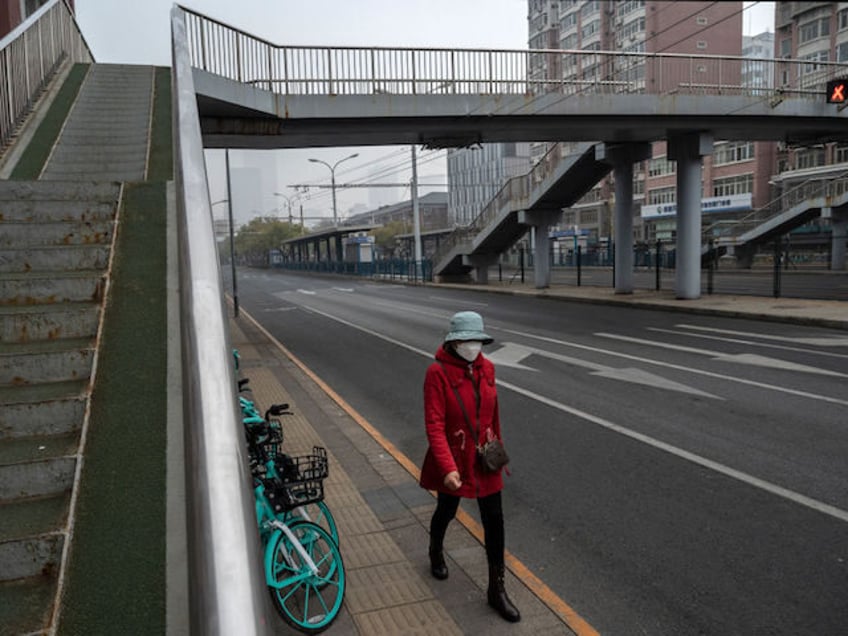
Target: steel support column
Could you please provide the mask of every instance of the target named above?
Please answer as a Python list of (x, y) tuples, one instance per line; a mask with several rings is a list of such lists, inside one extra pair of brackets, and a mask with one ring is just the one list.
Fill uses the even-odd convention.
[(836, 271), (842, 271), (846, 269), (846, 240), (848, 240), (848, 209), (840, 214), (837, 210), (832, 210), (831, 223), (831, 270)]
[(562, 210), (528, 210), (518, 212), (518, 222), (532, 227), (532, 242), (534, 250), (534, 258), (533, 263), (535, 288), (541, 289), (550, 287), (551, 278), (550, 257), (550, 245), (549, 230), (551, 226), (558, 224), (562, 216)]
[(596, 159), (604, 161), (613, 166), (615, 194), (614, 215), (615, 274), (614, 285), (616, 294), (631, 294), (633, 290), (633, 266), (634, 262), (633, 245), (633, 163), (651, 158), (651, 145), (646, 143), (624, 144), (604, 144), (596, 147)]
[(713, 139), (710, 133), (693, 132), (671, 136), (668, 143), (668, 158), (677, 161), (676, 260), (675, 294), (678, 299), (698, 299), (701, 293), (701, 201), (702, 197), (701, 166), (702, 157), (712, 153)]

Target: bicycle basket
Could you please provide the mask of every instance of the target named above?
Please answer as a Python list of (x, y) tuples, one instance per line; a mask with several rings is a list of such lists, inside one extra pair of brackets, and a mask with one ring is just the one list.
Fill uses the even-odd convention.
[(287, 511), (301, 506), (322, 501), (324, 497), (323, 481), (328, 475), (328, 463), (326, 449), (319, 447), (314, 447), (311, 455), (293, 456), (280, 455), (275, 462), (280, 473), (280, 478), (264, 480), (266, 493), (269, 502), (276, 513)]

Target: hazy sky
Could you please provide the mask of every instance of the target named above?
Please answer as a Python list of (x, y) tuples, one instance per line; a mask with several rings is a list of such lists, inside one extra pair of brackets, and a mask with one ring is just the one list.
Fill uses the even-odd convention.
[[(528, 0), (185, 0), (182, 5), (276, 44), (484, 48), (526, 49)], [(97, 62), (170, 65), (170, 13), (173, 3), (168, 0), (75, 0), (77, 20)], [(409, 149), (380, 147), (376, 148), (336, 148), (275, 151), (281, 171), (276, 190), (294, 194), (287, 186), (296, 183), (329, 183), (329, 170), (322, 165), (308, 162), (310, 156), (332, 163), (357, 151), (361, 156), (338, 167), (337, 183), (366, 180), (380, 166), (399, 165), (401, 172), (384, 176), (392, 182), (408, 182), (411, 176), (402, 164), (408, 164)], [(744, 34), (754, 34), (773, 29), (773, 2), (745, 2)], [(358, 203), (370, 207), (368, 189), (338, 189), (338, 207), (341, 212)], [(331, 198), (328, 191), (313, 190), (311, 198), (304, 202), (308, 214), (331, 215)], [(220, 176), (223, 152), (214, 152), (210, 161), (212, 201), (226, 197)], [(420, 165), (421, 182), (446, 183), (444, 159)], [(231, 152), (231, 164), (242, 165), (264, 161), (268, 154)], [(283, 202), (268, 191), (263, 202), (264, 211)], [(392, 191), (397, 197), (409, 198), (409, 192)]]

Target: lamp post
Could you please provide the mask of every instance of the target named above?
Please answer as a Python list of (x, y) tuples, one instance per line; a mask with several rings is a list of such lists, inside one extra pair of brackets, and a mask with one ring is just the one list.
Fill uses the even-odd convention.
[(278, 192), (274, 192), (273, 195), (284, 199), (286, 202), (288, 210), (288, 221), (290, 225), (293, 225), (292, 205), (292, 201), (298, 199), (298, 195), (287, 195), (283, 193)]
[(336, 197), (335, 172), (335, 168), (344, 161), (358, 157), (358, 153), (355, 153), (338, 161), (332, 165), (322, 160), (313, 158), (308, 159), (310, 162), (323, 164), (330, 169), (331, 175), (331, 184), (332, 194), (333, 212), (334, 226), (338, 226), (337, 202)]

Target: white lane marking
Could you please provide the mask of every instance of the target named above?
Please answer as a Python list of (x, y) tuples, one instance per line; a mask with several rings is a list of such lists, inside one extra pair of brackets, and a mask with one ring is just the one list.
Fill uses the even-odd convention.
[(457, 305), (487, 307), (490, 305), (488, 303), (476, 302), (472, 302), (464, 300), (458, 302), (457, 299), (431, 295), (429, 298), (433, 300), (436, 300), (444, 302), (448, 302)]
[(496, 364), (526, 370), (537, 371), (531, 367), (521, 364), (524, 359), (534, 354), (576, 366), (589, 369), (592, 375), (649, 386), (655, 388), (671, 390), (709, 398), (722, 400), (724, 399), (692, 387), (676, 382), (637, 368), (615, 368), (581, 359), (554, 353), (549, 351), (509, 342), (504, 342), (501, 348), (486, 355)]
[(338, 291), (349, 293), (351, 293), (355, 291), (353, 290), (355, 289), (351, 288), (334, 287), (331, 289)]
[[(834, 506), (777, 485), (654, 438), (533, 392), (513, 384), (497, 379), (498, 385), (546, 405), (620, 434), (677, 457), (706, 468), (827, 515), (848, 523), (848, 512)], [(425, 357), (432, 358), (431, 353), (322, 311), (306, 307), (310, 311)]]
[(681, 328), (733, 335), (753, 337), (766, 340), (771, 340), (826, 347), (841, 346), (848, 346), (848, 337), (835, 336), (833, 337), (796, 337), (780, 336), (740, 331), (728, 330), (716, 328), (685, 324), (679, 324), (674, 326)]
[(289, 306), (285, 307), (281, 307), (267, 308), (262, 311), (266, 312), (279, 312), (290, 311), (299, 309), (299, 307), (293, 306)]
[(297, 292), (302, 294), (309, 295), (314, 295), (317, 293), (316, 292), (312, 290), (308, 290), (300, 288), (301, 289), (297, 289)]
[(765, 389), (825, 402), (848, 406), (848, 400), (840, 399), (760, 382), (693, 368), (689, 366), (679, 365), (605, 349), (578, 344), (538, 335), (507, 329), (488, 327), (491, 329), (565, 346), (586, 350), (611, 356), (620, 357), (658, 366), (675, 369), (686, 372)]
[(595, 336), (661, 348), (679, 351), (712, 357), (713, 361), (729, 362), (800, 372), (837, 377), (848, 377), (846, 374), (760, 355), (747, 353), (737, 354), (727, 354), (720, 352), (684, 346), (621, 335), (603, 332), (595, 332)]
[[(841, 354), (830, 352), (768, 343), (758, 342), (748, 340), (696, 333), (692, 333), (687, 331), (678, 331), (671, 329), (652, 327), (646, 328), (650, 331), (666, 333), (674, 335), (681, 335), (692, 338), (706, 339), (745, 345), (798, 352), (814, 355), (832, 357), (843, 359), (848, 358), (848, 354)], [(683, 325), (676, 325), (679, 327), (686, 327)]]

